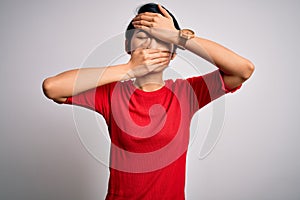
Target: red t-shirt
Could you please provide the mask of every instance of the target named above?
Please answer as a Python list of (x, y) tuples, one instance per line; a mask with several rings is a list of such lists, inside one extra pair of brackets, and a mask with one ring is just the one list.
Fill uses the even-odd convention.
[(195, 112), (213, 100), (229, 92), (233, 92), (239, 88), (229, 91), (225, 85), (219, 70), (215, 71), (201, 76), (186, 79), (168, 80), (165, 81), (165, 86), (158, 90), (151, 92), (146, 92), (135, 87), (132, 80), (121, 82), (115, 82), (98, 87), (68, 98), (65, 103), (70, 104), (79, 105), (94, 110), (103, 116), (107, 124), (111, 140), (110, 159), (110, 174), (108, 190), (106, 200), (162, 200), (184, 200), (186, 155), (189, 139), (189, 130), (191, 120)]

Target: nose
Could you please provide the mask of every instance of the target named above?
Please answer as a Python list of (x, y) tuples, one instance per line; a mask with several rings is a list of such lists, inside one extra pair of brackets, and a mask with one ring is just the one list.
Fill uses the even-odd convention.
[(152, 37), (151, 37), (147, 38), (147, 39), (144, 44), (144, 48), (150, 49), (154, 49), (158, 47), (158, 45), (156, 44), (158, 44), (156, 39)]

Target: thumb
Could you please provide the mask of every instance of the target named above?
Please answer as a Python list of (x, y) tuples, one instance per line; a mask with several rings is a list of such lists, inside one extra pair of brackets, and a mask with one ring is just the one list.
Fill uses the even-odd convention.
[(163, 13), (164, 16), (170, 19), (172, 19), (172, 18), (168, 12), (159, 4), (158, 5), (159, 10)]

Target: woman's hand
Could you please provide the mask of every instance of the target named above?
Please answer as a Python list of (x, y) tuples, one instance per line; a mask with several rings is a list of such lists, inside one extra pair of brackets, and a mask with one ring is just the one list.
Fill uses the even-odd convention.
[(170, 61), (171, 57), (171, 56), (170, 52), (164, 51), (157, 49), (146, 49), (138, 48), (132, 52), (130, 61), (128, 63), (129, 70), (126, 74), (131, 78), (135, 78), (140, 77), (152, 72), (159, 72), (165, 69), (168, 65)]
[(141, 29), (145, 31), (154, 37), (158, 39), (167, 43), (174, 43), (174, 40), (176, 40), (178, 35), (178, 30), (175, 28), (172, 17), (169, 14), (161, 5), (158, 5), (159, 8), (163, 15), (156, 13), (147, 12), (139, 14), (133, 19), (133, 24), (135, 28)]

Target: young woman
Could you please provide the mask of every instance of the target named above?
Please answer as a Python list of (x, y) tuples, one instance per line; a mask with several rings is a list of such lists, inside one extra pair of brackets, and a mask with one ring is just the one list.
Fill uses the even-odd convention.
[[(228, 49), (212, 41), (195, 36), (193, 31), (186, 29), (180, 29), (176, 20), (172, 14), (160, 5), (150, 3), (142, 6), (127, 28), (126, 37), (126, 50), (131, 56), (130, 60), (124, 64), (105, 67), (76, 69), (64, 72), (44, 80), (43, 89), (46, 96), (58, 103), (73, 104), (95, 110), (103, 116), (107, 124), (111, 140), (110, 159), (110, 174), (108, 191), (106, 199), (121, 200), (126, 199), (165, 199), (180, 200), (185, 199), (184, 189), (185, 185), (185, 174), (186, 156), (189, 138), (189, 128), (191, 119), (194, 113), (213, 100), (229, 92), (233, 92), (241, 87), (242, 83), (250, 77), (255, 67), (251, 62)], [(163, 80), (163, 73), (170, 61), (176, 57), (176, 48), (188, 50), (215, 65), (218, 69), (205, 75), (186, 79), (168, 80)]]

